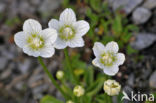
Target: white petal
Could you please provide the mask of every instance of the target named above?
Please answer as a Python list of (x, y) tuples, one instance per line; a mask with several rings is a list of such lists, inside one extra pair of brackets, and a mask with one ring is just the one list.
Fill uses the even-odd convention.
[(64, 24), (69, 24), (69, 25), (73, 23), (74, 22), (76, 22), (76, 18), (75, 14), (73, 10), (69, 8), (66, 9), (61, 13), (59, 21), (60, 20), (62, 22), (66, 23)]
[(116, 73), (120, 70), (119, 69), (117, 65), (116, 65), (109, 67), (105, 67), (104, 72), (104, 73), (108, 75), (113, 76), (116, 74), (118, 74)]
[(47, 46), (41, 50), (40, 51), (40, 56), (46, 58), (52, 57), (54, 55), (55, 51), (54, 47), (51, 45), (49, 46)]
[(40, 54), (40, 52), (38, 51), (34, 51), (30, 48), (28, 46), (24, 46), (23, 51), (25, 53), (29, 55), (30, 56), (38, 57)]
[(112, 52), (117, 53), (119, 49), (118, 44), (116, 42), (112, 41), (112, 42), (107, 43), (106, 48), (107, 50)]
[(79, 21), (74, 23), (73, 26), (75, 29), (77, 34), (81, 36), (85, 35), (88, 31), (90, 27), (88, 22), (84, 21), (85, 20), (81, 20)]
[(44, 38), (46, 45), (48, 43), (49, 44), (50, 43), (51, 44), (55, 42), (57, 38), (57, 31), (56, 30), (51, 28), (49, 28), (42, 30), (39, 34)]
[(93, 65), (100, 68), (100, 69), (104, 69), (104, 65), (101, 64), (99, 59), (97, 58), (95, 58), (92, 62)]
[(23, 31), (29, 34), (35, 33), (39, 33), (42, 29), (41, 25), (38, 21), (31, 19), (29, 19), (25, 21), (23, 27)]
[(58, 49), (63, 49), (67, 47), (67, 46), (66, 42), (58, 37), (57, 38), (57, 39), (54, 44), (54, 47)]
[(52, 28), (56, 29), (57, 31), (59, 28), (59, 21), (55, 19), (51, 19), (48, 24), (49, 27)]
[(116, 60), (117, 65), (122, 65), (124, 63), (125, 59), (125, 55), (122, 53), (118, 53), (117, 56), (117, 62)]
[(95, 56), (98, 57), (102, 54), (104, 53), (105, 49), (105, 48), (103, 44), (99, 42), (95, 42), (93, 47), (93, 51)]
[(79, 36), (75, 36), (73, 39), (67, 42), (67, 45), (72, 48), (79, 47), (83, 47), (84, 46), (84, 42), (83, 38)]
[(19, 46), (21, 48), (25, 47), (23, 46), (26, 45), (26, 34), (23, 32), (19, 32), (15, 34), (14, 39), (15, 42), (17, 46)]

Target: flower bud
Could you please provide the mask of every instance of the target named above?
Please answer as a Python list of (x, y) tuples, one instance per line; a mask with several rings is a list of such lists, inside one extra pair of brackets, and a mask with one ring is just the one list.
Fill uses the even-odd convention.
[(75, 103), (73, 101), (69, 100), (65, 103)]
[(79, 97), (83, 95), (84, 95), (85, 91), (83, 87), (79, 85), (77, 85), (76, 87), (75, 85), (73, 92), (75, 96)]
[(57, 70), (56, 77), (59, 81), (60, 80), (64, 77), (64, 72), (60, 70), (58, 72)]
[(120, 91), (121, 87), (121, 85), (117, 82), (114, 80), (108, 80), (104, 82), (104, 90), (107, 94), (111, 96), (118, 95)]

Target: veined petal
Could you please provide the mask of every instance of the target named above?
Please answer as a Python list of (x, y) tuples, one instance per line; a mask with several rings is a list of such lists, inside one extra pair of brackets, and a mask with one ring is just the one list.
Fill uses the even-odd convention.
[(98, 57), (103, 53), (104, 53), (105, 49), (104, 45), (103, 44), (99, 42), (95, 42), (93, 47), (93, 51), (95, 56)]
[(54, 47), (52, 45), (44, 47), (41, 51), (40, 49), (40, 56), (46, 58), (52, 57), (54, 55), (55, 51)]
[(106, 50), (114, 53), (117, 53), (119, 49), (118, 44), (116, 42), (112, 41), (113, 42), (109, 42), (106, 46)]
[(54, 44), (54, 47), (58, 49), (63, 49), (67, 47), (67, 46), (66, 42), (58, 37), (57, 38), (57, 39)]
[(56, 30), (51, 28), (48, 28), (43, 30), (39, 33), (45, 40), (46, 45), (48, 43), (50, 43), (51, 44), (55, 42), (57, 38), (57, 31)]
[(104, 65), (101, 64), (99, 59), (97, 58), (95, 58), (92, 62), (93, 65), (100, 68), (100, 69), (104, 69)]
[(14, 39), (15, 42), (17, 46), (21, 47), (20, 48), (24, 47), (25, 44), (26, 46), (26, 34), (23, 32), (19, 32), (15, 34)]
[(64, 24), (69, 24), (69, 25), (73, 23), (74, 22), (76, 22), (76, 16), (73, 10), (69, 8), (65, 9), (60, 15), (59, 21), (60, 20), (62, 22), (64, 22)]
[(88, 22), (84, 21), (85, 20), (82, 20), (78, 21), (74, 23), (73, 22), (73, 26), (75, 29), (77, 34), (81, 36), (85, 35), (88, 31), (90, 27)]
[(117, 56), (117, 62), (116, 60), (117, 65), (122, 65), (124, 63), (125, 59), (125, 55), (122, 53), (118, 53)]
[(67, 45), (72, 48), (79, 47), (83, 47), (84, 46), (84, 42), (83, 38), (79, 36), (75, 36), (73, 39), (67, 42)]
[(55, 19), (51, 19), (48, 24), (49, 27), (52, 28), (56, 29), (57, 31), (59, 28), (59, 21)]
[(40, 54), (40, 52), (38, 51), (34, 51), (30, 48), (28, 46), (24, 46), (23, 48), (23, 52), (29, 55), (30, 56), (38, 57)]
[(23, 27), (23, 31), (29, 34), (35, 33), (39, 33), (42, 29), (41, 24), (37, 21), (33, 19), (29, 19), (25, 21)]
[(108, 75), (113, 76), (116, 74), (118, 74), (116, 73), (120, 70), (119, 69), (117, 65), (114, 65), (110, 67), (105, 67), (104, 72), (104, 73)]

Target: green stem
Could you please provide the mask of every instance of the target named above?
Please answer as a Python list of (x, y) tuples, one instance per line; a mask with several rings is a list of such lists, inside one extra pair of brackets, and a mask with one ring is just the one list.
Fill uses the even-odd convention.
[(70, 62), (67, 48), (64, 49), (65, 58), (66, 64), (67, 62), (68, 69), (73, 79), (73, 83), (74, 81), (77, 85), (78, 83), (76, 76), (75, 77), (71, 64), (70, 66)]
[(38, 57), (38, 59), (40, 63), (43, 68), (44, 71), (50, 79), (53, 84), (61, 93), (64, 97), (66, 100), (67, 98), (67, 97), (65, 93), (64, 92), (57, 83), (53, 76), (52, 75), (47, 68), (43, 61), (41, 57)]

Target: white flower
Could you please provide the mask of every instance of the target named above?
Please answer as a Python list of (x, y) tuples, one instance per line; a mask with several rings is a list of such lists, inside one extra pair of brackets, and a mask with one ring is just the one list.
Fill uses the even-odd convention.
[(118, 66), (123, 64), (125, 60), (125, 57), (123, 53), (118, 53), (119, 48), (117, 43), (113, 41), (111, 42), (109, 42), (105, 47), (102, 43), (98, 42), (95, 43), (93, 49), (94, 54), (96, 58), (92, 61), (93, 65), (94, 65), (102, 69), (103, 69), (103, 70), (105, 74), (113, 76), (114, 75), (119, 71), (119, 67)]
[(79, 97), (84, 95), (85, 91), (83, 87), (79, 85), (78, 85), (74, 87), (73, 92), (75, 96)]
[(120, 91), (121, 87), (121, 85), (117, 82), (114, 80), (108, 80), (104, 82), (104, 90), (107, 94), (111, 96), (118, 95)]
[(76, 21), (76, 17), (74, 11), (72, 9), (68, 8), (66, 9), (62, 12), (60, 16), (59, 21), (55, 19), (51, 19), (48, 24), (50, 28), (54, 28), (56, 29), (58, 33), (58, 37), (55, 43), (54, 42), (54, 47), (58, 49), (63, 49), (67, 47), (68, 46), (72, 48), (78, 47), (82, 47), (84, 46), (84, 42), (82, 36), (84, 36), (88, 31), (90, 27), (89, 26), (88, 22), (87, 22), (83, 20)]
[(42, 30), (42, 28), (39, 22), (35, 20), (31, 19), (29, 19), (25, 21), (23, 27), (23, 31), (19, 32), (15, 34), (14, 38), (16, 45), (17, 45), (21, 48), (23, 49), (24, 53), (25, 53), (31, 56), (37, 57), (39, 56), (47, 58), (47, 57), (51, 57), (54, 53), (55, 51), (53, 45), (52, 47), (52, 43), (54, 43), (57, 37), (57, 33), (56, 30), (48, 28), (49, 29), (46, 29)]
[(74, 102), (70, 100), (65, 103), (74, 103)]
[(56, 78), (60, 80), (63, 79), (64, 75), (64, 72), (60, 70), (58, 72), (57, 70), (56, 77)]

